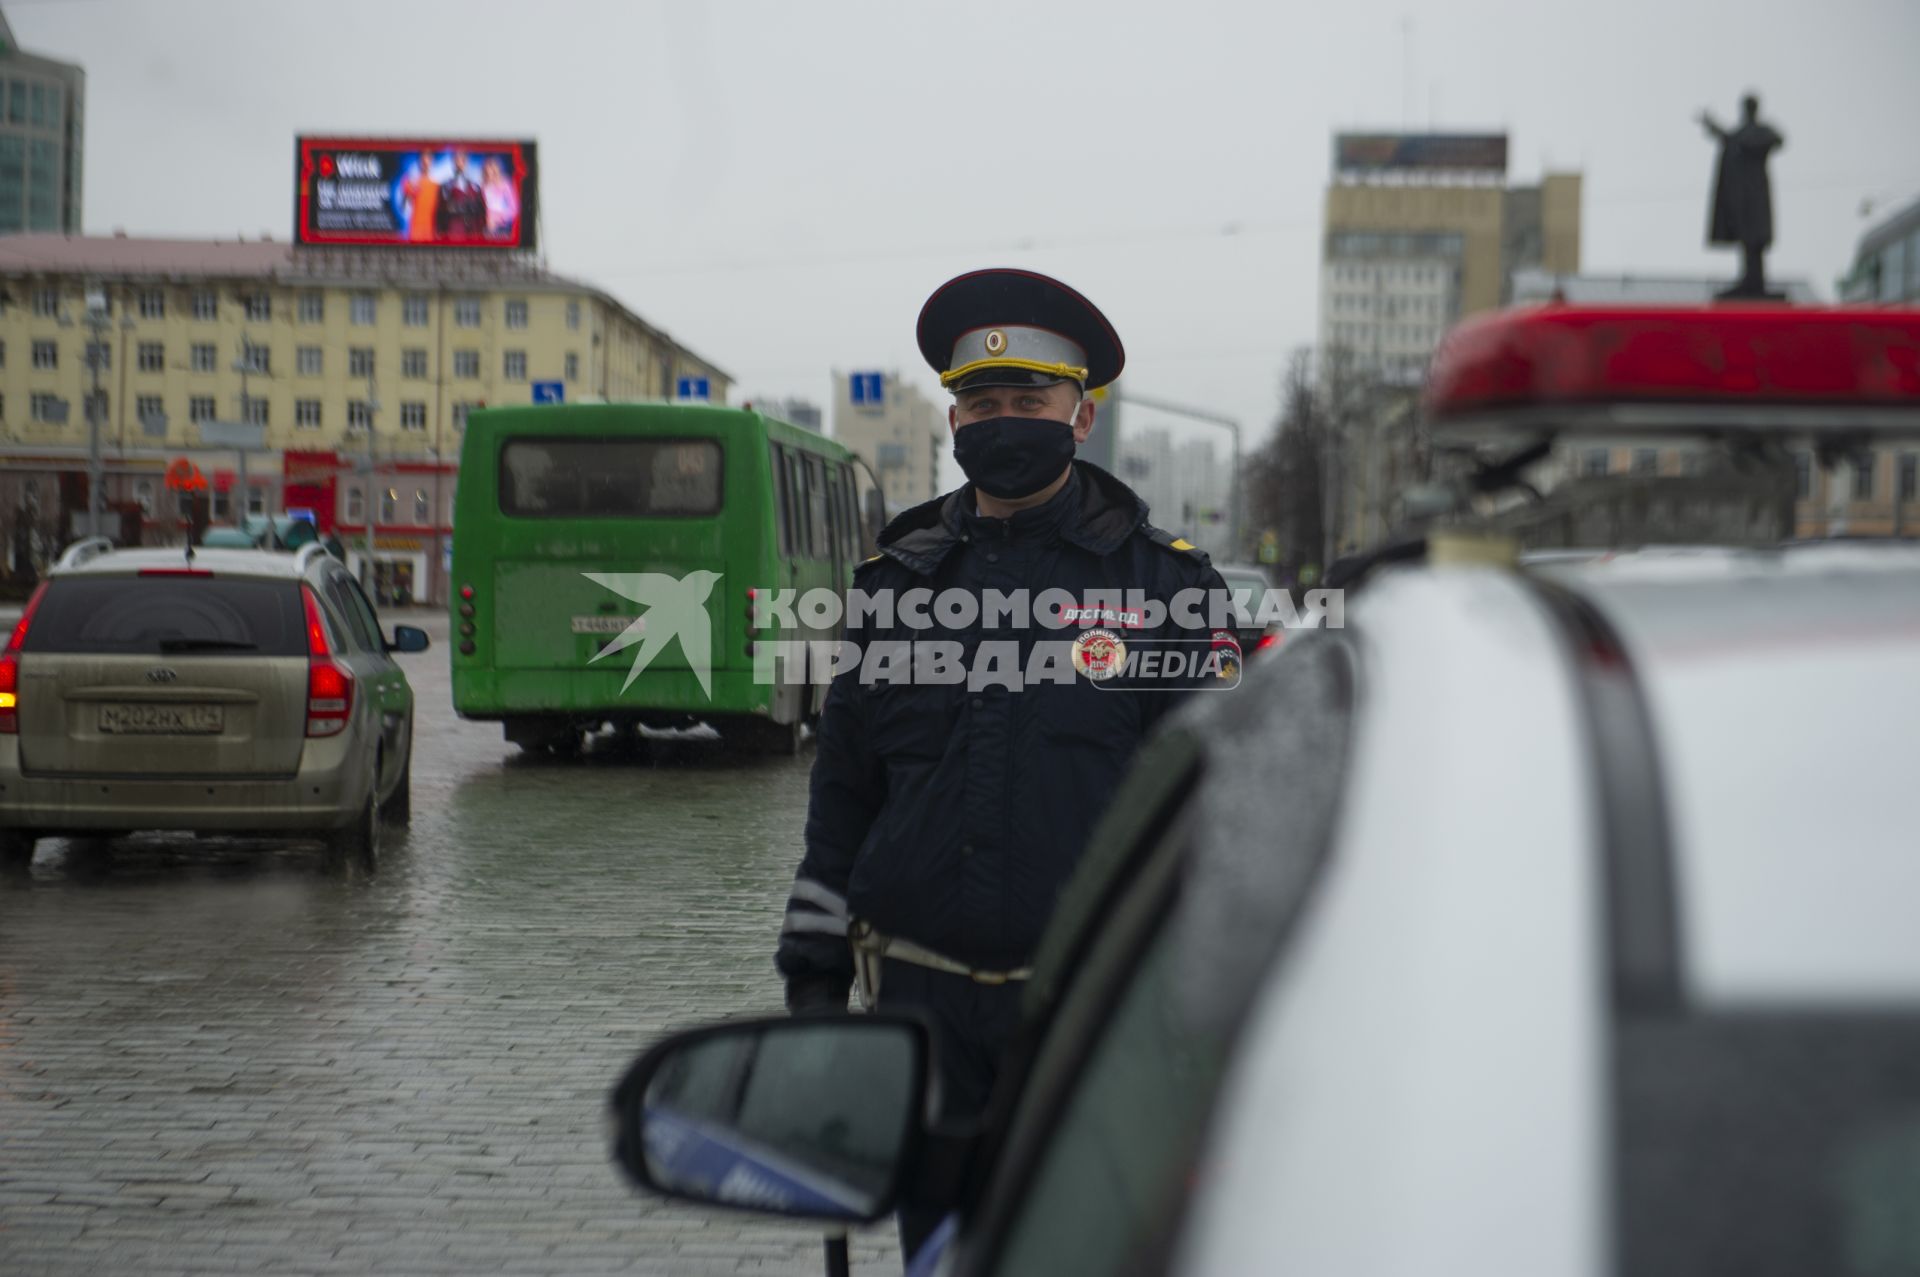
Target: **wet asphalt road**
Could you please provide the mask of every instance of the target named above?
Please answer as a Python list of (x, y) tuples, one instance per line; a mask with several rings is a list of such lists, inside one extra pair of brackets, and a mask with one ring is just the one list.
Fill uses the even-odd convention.
[[(434, 650), (402, 659), (418, 698), (412, 829), (389, 838), (377, 876), (353, 882), (327, 872), (317, 845), (147, 836), (94, 844), (44, 840), (27, 877), (0, 880), (0, 1272), (819, 1273), (818, 1232), (659, 1203), (632, 1194), (609, 1163), (601, 1116), (607, 1091), (630, 1059), (662, 1030), (729, 1014), (779, 1010), (770, 954), (798, 851), (811, 750), (794, 760), (741, 756), (710, 740), (662, 740), (643, 753), (617, 751), (603, 738), (577, 762), (520, 757), (493, 725), (457, 721), (449, 704), (444, 614), (388, 615), (428, 627)], [(857, 1270), (899, 1271), (890, 1228), (855, 1237)]]

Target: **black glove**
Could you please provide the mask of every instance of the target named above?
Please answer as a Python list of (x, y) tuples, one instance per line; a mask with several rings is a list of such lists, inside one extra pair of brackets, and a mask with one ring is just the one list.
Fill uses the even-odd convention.
[(852, 981), (848, 976), (825, 974), (809, 974), (789, 979), (786, 984), (786, 1004), (790, 1013), (797, 1015), (824, 1012), (843, 1012), (847, 1010)]

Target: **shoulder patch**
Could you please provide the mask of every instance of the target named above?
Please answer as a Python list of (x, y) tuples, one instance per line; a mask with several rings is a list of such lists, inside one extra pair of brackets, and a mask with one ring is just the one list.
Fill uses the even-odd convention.
[(1145, 523), (1140, 529), (1141, 533), (1154, 543), (1176, 553), (1180, 559), (1201, 570), (1210, 569), (1211, 561), (1206, 551), (1185, 538)]
[(1183, 538), (1176, 537), (1169, 543), (1172, 548), (1178, 550), (1189, 551), (1196, 549), (1194, 545)]

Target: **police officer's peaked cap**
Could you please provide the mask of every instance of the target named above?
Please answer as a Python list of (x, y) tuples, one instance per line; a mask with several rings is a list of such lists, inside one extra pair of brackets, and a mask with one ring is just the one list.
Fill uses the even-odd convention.
[(1072, 379), (1088, 390), (1109, 384), (1119, 376), (1124, 363), (1124, 350), (1114, 327), (1096, 307), (1077, 291), (1047, 276), (1018, 269), (987, 269), (961, 275), (940, 286), (925, 303), (916, 326), (919, 349), (950, 392), (983, 386), (1045, 386)]

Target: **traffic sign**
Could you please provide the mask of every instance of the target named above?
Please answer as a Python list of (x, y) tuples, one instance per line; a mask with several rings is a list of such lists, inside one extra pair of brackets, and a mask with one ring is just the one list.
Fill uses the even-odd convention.
[(710, 400), (710, 379), (705, 377), (682, 376), (677, 379), (676, 396), (681, 399)]
[(881, 406), (884, 399), (884, 375), (880, 372), (857, 372), (849, 375), (851, 402), (856, 405)]
[(532, 402), (536, 404), (556, 404), (565, 402), (564, 382), (556, 381), (536, 381), (531, 383), (532, 395)]

